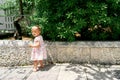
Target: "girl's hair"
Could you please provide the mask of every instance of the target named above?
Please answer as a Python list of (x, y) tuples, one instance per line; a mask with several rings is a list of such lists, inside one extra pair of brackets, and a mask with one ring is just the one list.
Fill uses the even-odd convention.
[(41, 27), (39, 25), (35, 25), (35, 28), (36, 26), (39, 30), (40, 31), (41, 31)]

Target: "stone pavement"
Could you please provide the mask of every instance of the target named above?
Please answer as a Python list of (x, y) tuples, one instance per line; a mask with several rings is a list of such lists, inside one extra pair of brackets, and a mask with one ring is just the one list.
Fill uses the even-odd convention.
[(0, 80), (120, 80), (120, 65), (99, 65), (83, 64), (75, 64), (66, 63), (62, 64), (58, 64), (50, 65), (46, 65), (45, 68), (40, 70), (36, 72), (32, 72), (32, 66), (24, 66), (20, 67), (22, 66), (14, 67), (0, 67)]

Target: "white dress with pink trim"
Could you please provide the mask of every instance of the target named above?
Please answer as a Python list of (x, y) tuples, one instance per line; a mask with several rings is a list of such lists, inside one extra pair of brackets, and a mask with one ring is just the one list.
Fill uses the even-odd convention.
[(40, 60), (47, 59), (46, 48), (46, 47), (44, 43), (43, 38), (40, 34), (40, 36), (36, 37), (35, 36), (34, 43), (37, 41), (41, 42), (40, 43), (40, 47), (38, 48), (32, 48), (31, 59), (32, 60)]

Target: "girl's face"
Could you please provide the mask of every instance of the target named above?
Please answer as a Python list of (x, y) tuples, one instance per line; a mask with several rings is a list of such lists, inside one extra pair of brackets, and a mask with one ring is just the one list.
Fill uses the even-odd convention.
[(33, 36), (36, 37), (40, 35), (40, 29), (39, 31), (38, 27), (32, 27), (32, 30), (31, 31)]

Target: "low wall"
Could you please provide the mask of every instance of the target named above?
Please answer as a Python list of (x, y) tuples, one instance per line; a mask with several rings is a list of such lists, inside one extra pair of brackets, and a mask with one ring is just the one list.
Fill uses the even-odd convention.
[[(120, 42), (117, 41), (109, 42), (91, 41), (87, 41), (71, 42), (51, 42), (45, 41), (46, 45), (47, 43), (46, 49), (47, 47), (48, 62), (52, 62), (50, 61), (57, 62), (64, 62), (81, 63), (89, 63), (112, 64), (120, 64)], [(28, 47), (29, 42), (31, 42), (32, 41), (28, 41), (12, 40), (0, 40), (0, 66), (7, 66), (24, 65), (31, 64), (30, 58), (31, 48)]]
[(12, 66), (23, 65), (30, 64), (31, 63), (30, 58), (30, 54), (31, 50), (28, 46), (28, 43), (31, 41), (26, 41), (12, 40), (0, 40), (0, 66)]

